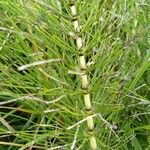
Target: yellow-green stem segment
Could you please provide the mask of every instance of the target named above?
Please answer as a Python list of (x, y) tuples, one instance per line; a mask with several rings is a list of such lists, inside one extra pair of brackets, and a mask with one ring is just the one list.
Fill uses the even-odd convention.
[[(82, 52), (83, 52), (83, 40), (81, 36), (81, 34), (79, 37), (80, 29), (79, 21), (77, 18), (72, 20), (75, 32), (77, 33), (76, 38), (76, 43), (78, 51), (81, 52), (82, 55), (79, 56), (79, 64), (81, 72), (82, 72), (80, 76), (81, 76), (82, 84), (82, 88), (86, 90), (89, 88), (89, 84), (87, 72), (86, 73), (87, 68), (85, 56)], [(91, 98), (89, 93), (87, 91), (86, 94), (85, 92), (83, 96), (84, 100), (84, 103), (86, 111), (91, 112), (92, 110)], [(90, 134), (90, 146), (92, 150), (97, 150), (97, 144), (96, 139), (94, 135), (95, 134)], [(71, 0), (70, 2), (70, 6), (72, 17), (76, 17), (77, 15), (77, 11), (76, 7), (75, 0)], [(94, 127), (94, 123), (93, 118), (94, 117), (89, 117), (87, 121), (87, 125), (89, 132), (93, 133)], [(90, 116), (90, 113), (88, 113), (89, 115)]]

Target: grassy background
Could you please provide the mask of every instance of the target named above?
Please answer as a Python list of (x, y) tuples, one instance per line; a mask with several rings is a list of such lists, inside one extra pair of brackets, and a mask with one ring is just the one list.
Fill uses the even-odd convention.
[[(0, 0), (0, 101), (0, 149), (14, 150), (33, 149), (41, 150), (44, 149), (62, 149), (57, 146), (64, 146), (64, 149), (69, 150), (73, 145), (73, 140), (76, 144), (75, 149), (80, 149), (85, 150), (89, 149), (88, 133), (85, 121), (79, 125), (69, 130), (66, 129), (86, 117), (83, 101), (83, 94), (80, 77), (76, 74), (80, 73), (78, 61), (79, 54), (76, 48), (74, 37), (72, 37), (73, 28), (69, 6), (67, 1), (63, 0), (58, 1), (54, 0), (5, 0)], [(149, 150), (150, 140), (150, 106), (150, 68), (150, 49), (149, 31), (150, 19), (150, 3), (145, 0), (119, 0), (115, 1), (107, 0), (77, 0), (76, 4), (78, 9), (81, 28), (81, 34), (84, 40), (84, 45), (86, 57), (88, 63), (95, 62), (88, 69), (90, 88), (90, 92), (92, 96), (93, 109), (93, 114), (101, 114), (94, 117), (95, 123), (95, 134), (99, 149), (118, 150)], [(61, 62), (53, 62), (35, 66), (26, 69), (22, 71), (18, 70), (18, 67), (35, 62), (58, 58), (62, 60)], [(68, 72), (75, 72), (75, 74), (69, 74)], [(54, 103), (53, 100), (59, 100)]]

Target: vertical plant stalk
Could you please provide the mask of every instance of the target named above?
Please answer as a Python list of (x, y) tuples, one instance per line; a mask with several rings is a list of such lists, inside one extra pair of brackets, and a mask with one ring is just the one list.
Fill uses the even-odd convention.
[(70, 0), (69, 4), (70, 4), (71, 13), (72, 17), (72, 21), (76, 35), (76, 41), (77, 49), (79, 52), (79, 65), (81, 73), (80, 75), (82, 83), (83, 94), (85, 109), (86, 110), (89, 117), (88, 117), (87, 121), (87, 125), (90, 137), (90, 146), (92, 150), (97, 150), (97, 144), (96, 139), (93, 132), (95, 127), (94, 128), (94, 124), (93, 117), (91, 115), (92, 111), (92, 107), (90, 94), (89, 91), (89, 83), (88, 79), (87, 68), (86, 57), (84, 53), (83, 43), (83, 39), (81, 35), (80, 34), (80, 29), (79, 20), (77, 16), (77, 10), (75, 2), (75, 0)]

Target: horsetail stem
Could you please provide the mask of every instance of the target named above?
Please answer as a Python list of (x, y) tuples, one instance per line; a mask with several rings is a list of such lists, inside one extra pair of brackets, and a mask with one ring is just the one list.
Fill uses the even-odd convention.
[(90, 133), (90, 146), (92, 150), (97, 150), (97, 144), (96, 139), (93, 133), (94, 127), (94, 123), (92, 115), (90, 118), (90, 116), (92, 111), (92, 107), (90, 93), (88, 92), (89, 86), (88, 75), (86, 69), (87, 71), (87, 67), (86, 58), (83, 51), (83, 39), (81, 35), (80, 34), (80, 30), (79, 19), (77, 17), (77, 11), (76, 7), (75, 0), (70, 0), (70, 4), (71, 14), (73, 18), (72, 21), (76, 35), (76, 43), (77, 49), (81, 54), (79, 56), (79, 66), (81, 71), (80, 78), (81, 76), (82, 86), (82, 90), (83, 88), (86, 92), (83, 93), (83, 94), (85, 109), (88, 113), (87, 126), (88, 130)]

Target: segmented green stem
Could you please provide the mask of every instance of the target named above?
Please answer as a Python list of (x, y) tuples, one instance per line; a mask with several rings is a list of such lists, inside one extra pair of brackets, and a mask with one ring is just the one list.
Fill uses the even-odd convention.
[(86, 58), (84, 54), (83, 41), (83, 39), (81, 35), (80, 34), (80, 29), (79, 20), (77, 15), (77, 11), (76, 7), (75, 0), (71, 0), (70, 2), (70, 6), (71, 12), (73, 18), (72, 20), (76, 35), (76, 42), (77, 48), (79, 52), (79, 64), (81, 73), (80, 75), (82, 83), (82, 88), (84, 91), (83, 95), (84, 99), (84, 103), (85, 107), (86, 110), (88, 115), (92, 117), (90, 117), (87, 120), (87, 124), (88, 130), (90, 133), (90, 146), (92, 150), (97, 150), (97, 146), (96, 139), (94, 135), (94, 123), (93, 118), (91, 115), (92, 111), (91, 96), (90, 98), (89, 88), (89, 84), (87, 71), (87, 67)]

